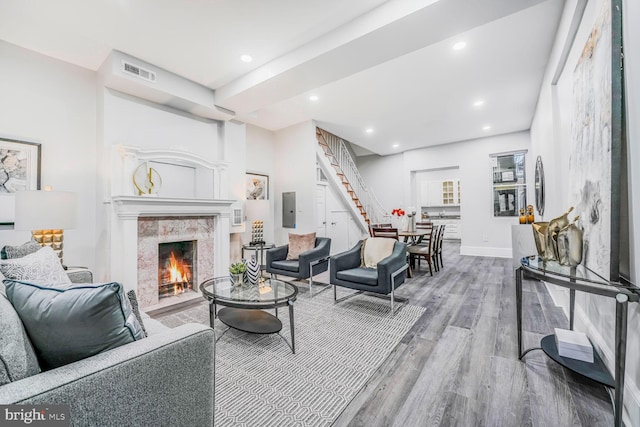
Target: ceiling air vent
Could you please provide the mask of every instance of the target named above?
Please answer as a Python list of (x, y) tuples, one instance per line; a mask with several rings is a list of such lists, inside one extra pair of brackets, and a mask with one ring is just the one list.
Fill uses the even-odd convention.
[(122, 63), (122, 68), (123, 72), (136, 76), (144, 80), (151, 82), (156, 82), (156, 74), (153, 72), (130, 63), (123, 60)]

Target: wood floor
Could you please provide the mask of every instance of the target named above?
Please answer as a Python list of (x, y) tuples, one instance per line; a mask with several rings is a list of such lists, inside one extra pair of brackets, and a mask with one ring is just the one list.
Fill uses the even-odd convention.
[[(423, 306), (427, 310), (392, 354), (335, 422), (334, 426), (554, 426), (610, 426), (613, 422), (610, 397), (603, 387), (566, 370), (537, 350), (529, 353), (522, 362), (517, 357), (515, 290), (511, 260), (459, 256), (459, 243), (444, 241), (444, 269), (430, 277), (425, 263), (415, 271), (414, 277), (397, 291), (397, 295), (407, 299), (410, 304)], [(539, 283), (527, 281), (524, 285), (523, 318), (525, 348), (539, 346), (539, 339), (552, 332), (554, 327), (569, 327), (564, 313), (554, 305), (544, 286)]]

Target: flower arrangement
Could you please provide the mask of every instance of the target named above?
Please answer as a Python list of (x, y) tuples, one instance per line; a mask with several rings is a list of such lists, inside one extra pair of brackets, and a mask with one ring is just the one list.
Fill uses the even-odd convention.
[(405, 215), (405, 211), (404, 210), (400, 208), (396, 208), (391, 211), (391, 215), (399, 217), (401, 217)]

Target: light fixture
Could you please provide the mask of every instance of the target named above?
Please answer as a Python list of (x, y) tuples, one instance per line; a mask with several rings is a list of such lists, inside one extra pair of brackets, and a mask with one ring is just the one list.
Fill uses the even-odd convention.
[(399, 143), (395, 143), (391, 146), (394, 148), (398, 148), (400, 145)]
[(33, 239), (42, 246), (51, 246), (60, 258), (61, 262), (63, 257), (63, 229), (71, 229), (75, 227), (77, 210), (77, 196), (74, 192), (50, 191), (19, 191), (15, 193), (15, 230), (32, 230)]
[(253, 58), (250, 55), (244, 54), (240, 56), (241, 61), (248, 63), (252, 62)]
[(462, 41), (460, 41), (456, 43), (452, 46), (452, 49), (458, 51), (456, 50), (461, 50), (465, 48), (466, 46), (466, 42)]
[(480, 99), (481, 100), (476, 100), (473, 104), (474, 107), (479, 107), (485, 104), (485, 101)]
[(365, 133), (370, 134), (374, 132), (374, 129), (372, 128), (367, 128), (366, 130), (365, 128)]
[(490, 125), (486, 125), (482, 127), (483, 132), (484, 131), (487, 131), (491, 129), (491, 126)]
[(310, 95), (309, 98), (310, 101), (314, 101), (314, 102), (318, 100), (320, 98), (317, 95), (313, 94), (314, 95)]

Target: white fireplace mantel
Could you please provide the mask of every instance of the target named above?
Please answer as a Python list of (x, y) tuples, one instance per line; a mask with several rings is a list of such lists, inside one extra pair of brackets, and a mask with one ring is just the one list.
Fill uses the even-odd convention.
[(138, 280), (138, 217), (182, 217), (209, 216), (214, 218), (214, 272), (218, 275), (223, 275), (228, 269), (230, 258), (230, 206), (235, 200), (194, 199), (168, 198), (145, 196), (113, 196), (111, 202), (113, 210), (111, 225), (111, 280), (123, 283), (126, 289), (136, 289)]
[(118, 218), (125, 219), (154, 216), (215, 216), (230, 217), (230, 207), (236, 200), (191, 199), (171, 198), (166, 198), (146, 196), (116, 196), (112, 198), (114, 210)]

